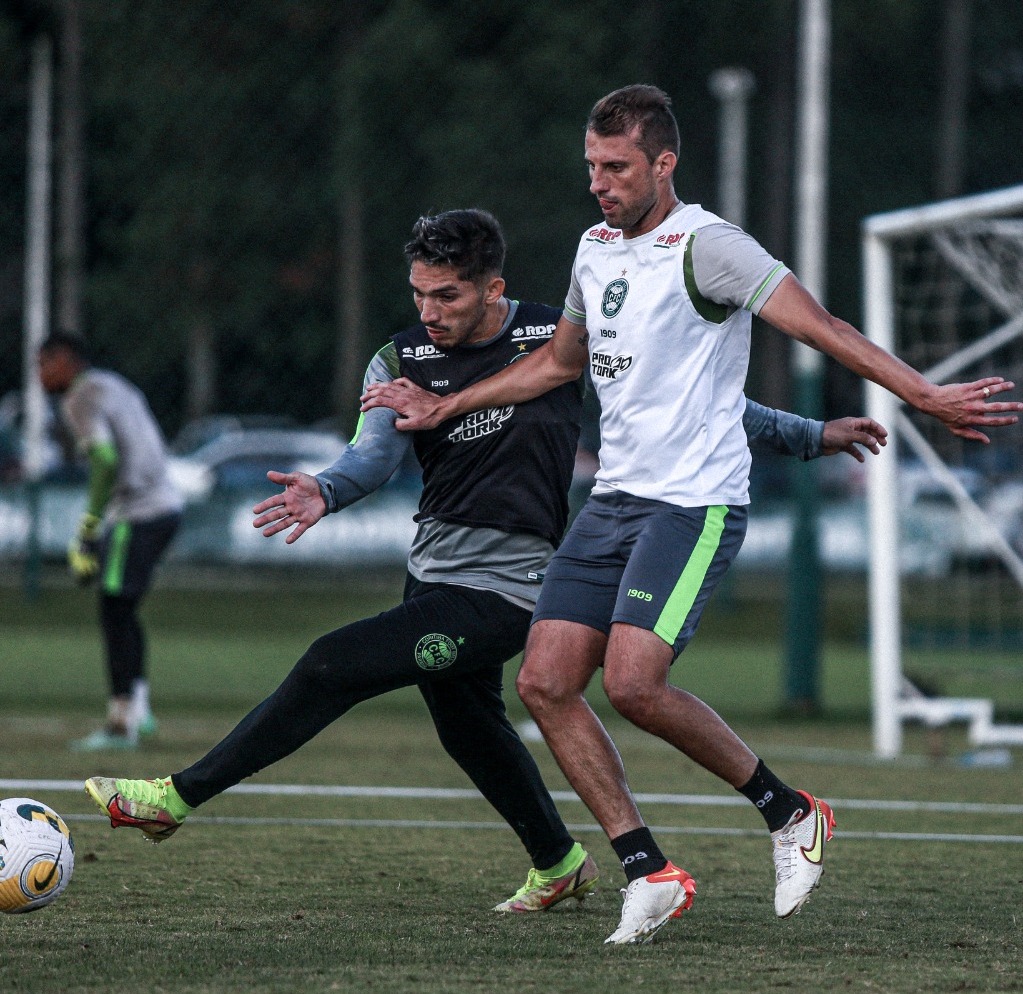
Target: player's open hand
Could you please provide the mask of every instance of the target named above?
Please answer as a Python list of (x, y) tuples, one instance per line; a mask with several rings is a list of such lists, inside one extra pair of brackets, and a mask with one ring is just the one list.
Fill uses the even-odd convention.
[(289, 528), (293, 529), (285, 538), (286, 544), (291, 544), (325, 515), (326, 507), (318, 483), (314, 477), (304, 473), (284, 473), (270, 470), (267, 474), (269, 481), (285, 488), (283, 492), (266, 499), (252, 508), (256, 517), (253, 522), (254, 527), (263, 529), (262, 534), (267, 538)]
[(1014, 388), (1015, 384), (1000, 377), (986, 377), (970, 383), (956, 383), (937, 386), (921, 409), (943, 422), (953, 434), (966, 439), (989, 443), (989, 437), (980, 430), (1011, 425), (1018, 422), (1018, 412), (1023, 411), (1023, 403), (998, 401), (992, 402), (990, 398)]
[(363, 412), (376, 407), (385, 407), (393, 410), (399, 415), (394, 425), (401, 431), (431, 429), (445, 419), (439, 408), (441, 398), (437, 395), (425, 390), (406, 378), (402, 377), (389, 382), (370, 384), (361, 398)]
[(862, 463), (866, 461), (861, 446), (877, 456), (881, 447), (887, 444), (887, 430), (879, 423), (868, 417), (847, 417), (825, 422), (822, 440), (822, 454), (828, 456), (846, 452)]

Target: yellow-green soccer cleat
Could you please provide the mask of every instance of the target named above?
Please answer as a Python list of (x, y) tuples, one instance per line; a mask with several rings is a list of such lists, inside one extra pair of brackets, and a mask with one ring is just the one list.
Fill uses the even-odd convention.
[(86, 792), (110, 818), (112, 828), (125, 827), (136, 827), (155, 844), (171, 836), (182, 823), (191, 810), (179, 796), (169, 776), (151, 780), (139, 779), (117, 779), (102, 777), (91, 777), (85, 783)]
[(569, 862), (567, 871), (556, 873), (564, 867), (565, 860), (554, 869), (555, 873), (545, 873), (532, 868), (528, 871), (526, 883), (508, 900), (497, 905), (493, 910), (498, 912), (525, 913), (544, 911), (567, 898), (574, 897), (580, 902), (592, 891), (599, 879), (599, 872), (593, 860), (577, 842), (566, 858)]

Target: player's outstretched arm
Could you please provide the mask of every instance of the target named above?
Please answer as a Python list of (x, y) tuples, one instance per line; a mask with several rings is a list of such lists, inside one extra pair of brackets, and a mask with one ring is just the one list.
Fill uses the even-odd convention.
[(441, 396), (425, 391), (403, 377), (386, 383), (370, 383), (362, 397), (362, 412), (377, 407), (389, 407), (400, 415), (394, 425), (402, 431), (429, 429), (457, 415), (487, 408), (524, 402), (547, 392), (580, 376), (588, 358), (586, 329), (562, 317), (559, 321), (551, 341), (498, 373), (459, 392)]
[(284, 491), (266, 499), (255, 506), (252, 511), (257, 516), (252, 523), (254, 527), (263, 529), (262, 534), (268, 538), (294, 525), (292, 531), (284, 538), (288, 545), (295, 541), (326, 514), (326, 506), (318, 482), (314, 477), (304, 473), (285, 473), (270, 471), (266, 474), (270, 482), (283, 486)]
[(887, 430), (879, 423), (868, 417), (847, 417), (825, 422), (821, 444), (821, 454), (825, 456), (835, 455), (844, 452), (848, 453), (861, 463), (865, 462), (865, 456), (860, 446), (875, 455), (879, 455), (880, 447), (887, 444)]
[(991, 401), (992, 397), (1014, 388), (1015, 384), (1000, 377), (988, 377), (971, 382), (935, 385), (913, 368), (867, 339), (848, 323), (831, 315), (812, 297), (792, 274), (788, 274), (761, 309), (760, 317), (790, 336), (832, 357), (855, 373), (884, 387), (908, 404), (940, 421), (954, 434), (963, 438), (988, 443), (989, 439), (982, 430), (1016, 423), (1023, 403)]

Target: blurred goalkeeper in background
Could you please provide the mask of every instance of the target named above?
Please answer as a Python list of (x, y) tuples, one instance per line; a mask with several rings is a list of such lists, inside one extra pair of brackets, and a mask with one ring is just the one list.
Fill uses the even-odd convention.
[(156, 726), (149, 704), (145, 637), (138, 615), (138, 607), (151, 582), (153, 571), (179, 526), (183, 502), (168, 476), (166, 448), (160, 429), (140, 389), (115, 372), (92, 367), (84, 340), (74, 335), (55, 332), (40, 346), (38, 357), (40, 380), (47, 393), (62, 396), (61, 411), (89, 468), (87, 506), (68, 551), (68, 567), (81, 584), (98, 582), (100, 622), (104, 641), (110, 689), (106, 726), (70, 745), (76, 751), (135, 748), (140, 736), (154, 734)]
[[(534, 863), (522, 888), (493, 910), (516, 913), (541, 911), (571, 896), (581, 900), (597, 883), (598, 868), (562, 822), (534, 760), (505, 713), (502, 665), (522, 651), (544, 570), (564, 532), (581, 418), (583, 383), (578, 378), (523, 404), (477, 411), (417, 434), (397, 431), (394, 411), (383, 407), (365, 413), (354, 438), (332, 467), (317, 475), (270, 472), (268, 478), (286, 489), (254, 507), (255, 523), (268, 537), (291, 528), (285, 541), (292, 543), (325, 515), (351, 505), (387, 481), (412, 445), (423, 469), (423, 490), (402, 604), (373, 618), (347, 625), (316, 640), (279, 687), (201, 760), (174, 775), (150, 780), (90, 778), (85, 788), (110, 817), (112, 826), (135, 826), (156, 842), (171, 835), (195, 807), (296, 750), (356, 704), (399, 687), (418, 685), (446, 750), (517, 834)], [(507, 298), (502, 273), (506, 245), (497, 220), (482, 210), (459, 210), (419, 219), (405, 250), (419, 323), (392, 338), (370, 363), (365, 383), (388, 383), (401, 376), (435, 392), (456, 391), (505, 367), (540, 347), (553, 333), (561, 310)], [(806, 458), (845, 450), (862, 460), (856, 442), (875, 450), (885, 431), (867, 419), (845, 419), (824, 425), (749, 404), (747, 430), (785, 452)]]

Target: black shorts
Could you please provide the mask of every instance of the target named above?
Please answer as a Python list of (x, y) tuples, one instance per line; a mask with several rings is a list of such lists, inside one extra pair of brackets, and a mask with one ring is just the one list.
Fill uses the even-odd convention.
[(104, 535), (101, 550), (100, 590), (103, 595), (114, 597), (139, 598), (148, 590), (156, 566), (179, 527), (181, 515), (169, 514), (149, 521), (135, 522), (124, 520), (115, 521)]
[(654, 632), (679, 654), (691, 638), (708, 599), (742, 545), (746, 529), (747, 509), (738, 505), (685, 508), (621, 493), (592, 495), (588, 500), (547, 568), (533, 620), (570, 620), (608, 633), (612, 623), (621, 622)]

